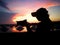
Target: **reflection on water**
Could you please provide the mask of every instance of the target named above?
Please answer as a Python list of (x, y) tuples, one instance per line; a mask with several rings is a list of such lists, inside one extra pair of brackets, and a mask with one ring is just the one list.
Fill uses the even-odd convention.
[[(23, 30), (17, 30), (17, 27), (15, 26), (9, 27), (11, 26), (5, 26), (5, 28), (9, 29), (5, 32), (28, 32), (27, 31), (26, 27), (23, 27)], [(0, 33), (4, 32), (2, 29), (2, 26), (0, 26)], [(5, 30), (4, 27), (3, 29)]]
[[(13, 26), (11, 29), (12, 32), (27, 32), (27, 29), (24, 25), (23, 30), (17, 30), (17, 27)], [(34, 33), (36, 30), (36, 26), (30, 26), (30, 27)]]
[(27, 32), (27, 31), (26, 27), (23, 27), (24, 29), (20, 31), (15, 28), (17, 27), (14, 26), (11, 28), (12, 32)]

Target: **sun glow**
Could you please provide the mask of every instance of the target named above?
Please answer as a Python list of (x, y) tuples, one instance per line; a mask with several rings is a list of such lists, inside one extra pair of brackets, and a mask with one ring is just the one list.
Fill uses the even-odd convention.
[(27, 21), (27, 22), (31, 23), (35, 23), (39, 22), (36, 18), (31, 16), (31, 14), (27, 14), (24, 16), (20, 16), (19, 14), (15, 14), (15, 17), (14, 15), (12, 19), (14, 23), (17, 21), (21, 21), (26, 19)]

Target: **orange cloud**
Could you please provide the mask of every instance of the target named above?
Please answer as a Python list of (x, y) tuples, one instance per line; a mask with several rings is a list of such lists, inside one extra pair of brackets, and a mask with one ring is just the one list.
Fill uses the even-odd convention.
[[(44, 8), (48, 8), (52, 6), (55, 6), (60, 5), (59, 3), (51, 2), (47, 1), (49, 2), (41, 2), (37, 1), (35, 2), (26, 2), (23, 4), (24, 3), (20, 3), (20, 6), (17, 2), (16, 6), (15, 4), (11, 7), (10, 8), (11, 10), (18, 13), (18, 12), (21, 13), (25, 13), (29, 11), (30, 10), (34, 11), (39, 8), (44, 7)], [(18, 4), (19, 6), (17, 6)], [(21, 7), (21, 5), (22, 5), (22, 6)]]

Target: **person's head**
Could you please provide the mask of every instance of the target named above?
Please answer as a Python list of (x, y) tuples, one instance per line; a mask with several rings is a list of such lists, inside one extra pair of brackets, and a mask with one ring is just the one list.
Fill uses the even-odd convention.
[(33, 12), (31, 13), (33, 17), (35, 17), (40, 21), (42, 21), (49, 18), (48, 12), (45, 8), (41, 8), (39, 9), (35, 12)]

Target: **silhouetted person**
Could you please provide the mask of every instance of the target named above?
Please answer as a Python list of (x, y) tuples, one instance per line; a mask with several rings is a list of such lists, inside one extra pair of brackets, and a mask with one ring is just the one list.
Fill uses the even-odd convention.
[(49, 19), (49, 15), (47, 10), (45, 8), (41, 8), (39, 9), (35, 12), (32, 13), (32, 16), (35, 17), (40, 21), (42, 22), (38, 23), (36, 31), (37, 32), (43, 31), (46, 32), (50, 31), (53, 27), (52, 21)]
[[(40, 21), (42, 22), (38, 23), (37, 27), (36, 32), (48, 32), (52, 29), (53, 25), (51, 20), (49, 19), (49, 15), (47, 10), (45, 8), (41, 8), (39, 9), (35, 12), (33, 12), (31, 13), (33, 17), (35, 17)], [(26, 25), (28, 32), (32, 29), (29, 28), (28, 24)], [(33, 31), (31, 31), (31, 32), (32, 32)]]

